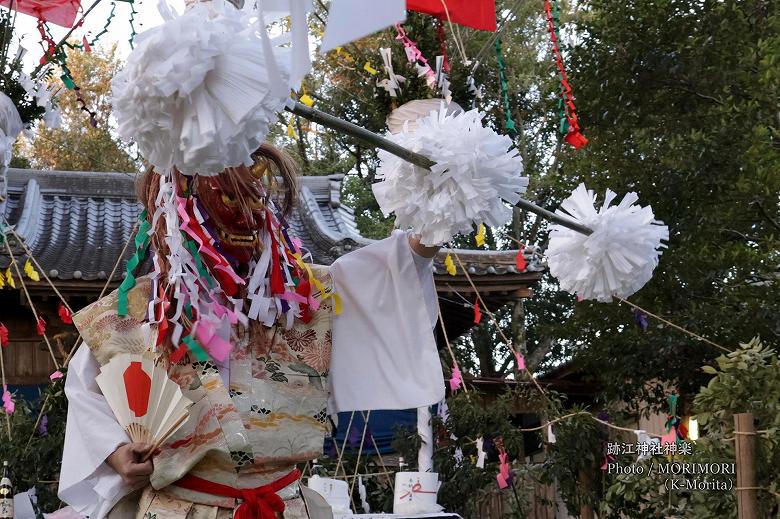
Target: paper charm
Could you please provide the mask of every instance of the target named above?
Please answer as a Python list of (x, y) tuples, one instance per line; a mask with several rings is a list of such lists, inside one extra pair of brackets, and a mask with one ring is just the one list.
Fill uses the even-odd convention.
[(378, 71), (374, 68), (372, 67), (371, 63), (367, 61), (364, 65), (363, 69), (372, 75), (377, 75)]
[(0, 274), (0, 289), (4, 288), (5, 286), (5, 277), (1, 272)]
[(450, 388), (453, 392), (459, 389), (462, 384), (462, 378), (461, 373), (457, 365), (452, 370), (452, 374), (449, 382)]
[(557, 442), (556, 441), (556, 437), (553, 430), (552, 424), (548, 424), (547, 429), (547, 442), (552, 444)]
[(517, 351), (515, 351), (515, 358), (518, 371), (521, 371), (526, 370), (526, 366), (525, 359), (521, 352)]
[(456, 275), (457, 271), (456, 267), (454, 263), (450, 254), (448, 253), (445, 259), (444, 263), (447, 271), (449, 275), (454, 276)]
[[(651, 457), (652, 453), (661, 451), (660, 447), (661, 445), (659, 439), (650, 437), (644, 430), (635, 430), (634, 432), (637, 437), (637, 443), (641, 445), (647, 445), (648, 447), (644, 447), (638, 448), (638, 460), (642, 460)], [(656, 448), (657, 445), (660, 448)]]
[(40, 276), (33, 266), (28, 258), (25, 262), (23, 269), (25, 273), (31, 280), (36, 282), (40, 281)]
[(524, 250), (520, 249), (516, 256), (516, 266), (519, 273), (525, 272), (527, 266), (527, 262), (524, 256)]
[(311, 108), (314, 104), (314, 99), (310, 96), (307, 94), (303, 94), (299, 99), (300, 102), (305, 105)]
[(609, 302), (615, 297), (625, 298), (639, 290), (650, 280), (669, 235), (668, 227), (656, 219), (650, 206), (643, 207), (636, 205), (638, 198), (636, 193), (627, 193), (618, 205), (611, 205), (617, 195), (608, 189), (603, 204), (597, 209), (595, 193), (581, 184), (562, 202), (557, 214), (570, 218), (592, 230), (592, 234), (585, 235), (557, 224), (553, 225), (546, 254), (551, 274), (559, 280), (562, 289), (587, 299)]
[(13, 414), (15, 410), (15, 404), (9, 391), (8, 390), (6, 385), (3, 385), (3, 392), (2, 397), (3, 407), (7, 415), (8, 414)]
[(36, 331), (39, 336), (44, 336), (46, 332), (46, 324), (45, 320), (41, 317), (38, 317), (38, 319), (36, 325)]
[(363, 512), (367, 514), (370, 513), (370, 508), (369, 504), (367, 500), (367, 490), (364, 484), (362, 476), (358, 476), (358, 491), (361, 503), (362, 509), (363, 507)]
[(0, 346), (7, 346), (9, 343), (9, 332), (7, 328), (4, 324), (0, 323)]
[(474, 324), (478, 324), (481, 322), (482, 316), (480, 309), (479, 299), (476, 299), (474, 305), (473, 304), (474, 314)]
[(50, 375), (50, 380), (53, 381), (60, 379), (64, 377), (64, 375), (61, 371), (57, 370)]
[(386, 90), (392, 98), (396, 98), (398, 92), (401, 88), (401, 83), (406, 81), (405, 77), (395, 74), (393, 69), (391, 52), (391, 48), (380, 48), (380, 53), (383, 61), (384, 71), (388, 74), (388, 78), (377, 82), (377, 86)]
[(485, 245), (486, 229), (484, 224), (479, 224), (478, 231), (475, 236), (476, 247), (482, 247)]
[(452, 95), (450, 89), (450, 83), (446, 73), (444, 70), (444, 56), (437, 56), (436, 59), (436, 73), (435, 71), (436, 84), (442, 98), (443, 98), (449, 103), (452, 101)]
[(61, 302), (60, 303), (58, 309), (58, 314), (62, 322), (69, 325), (73, 324), (72, 315), (69, 309)]
[(479, 468), (484, 469), (486, 457), (486, 453), (484, 450), (484, 438), (480, 437), (476, 439), (477, 456), (477, 460), (475, 466)]
[(499, 472), (496, 477), (497, 482), (500, 489), (508, 488), (511, 484), (511, 478), (510, 467), (508, 461), (508, 454), (504, 451), (499, 453), (499, 457), (500, 463), (499, 468)]
[(5, 274), (5, 278), (7, 283), (9, 287), (15, 289), (16, 287), (14, 279), (11, 273), (11, 268), (10, 266), (6, 269)]

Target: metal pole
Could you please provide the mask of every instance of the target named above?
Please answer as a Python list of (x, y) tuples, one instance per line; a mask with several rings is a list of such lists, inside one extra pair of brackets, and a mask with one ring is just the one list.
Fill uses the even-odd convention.
[[(347, 134), (399, 157), (411, 163), (428, 170), (436, 163), (423, 155), (413, 152), (396, 144), (389, 140), (366, 129), (344, 120), (316, 109), (291, 100), (285, 108), (287, 111), (327, 127)], [(531, 202), (521, 198), (516, 206), (533, 213), (547, 220), (586, 235), (590, 235), (593, 231), (589, 228), (576, 222), (571, 219), (554, 213), (542, 208)]]

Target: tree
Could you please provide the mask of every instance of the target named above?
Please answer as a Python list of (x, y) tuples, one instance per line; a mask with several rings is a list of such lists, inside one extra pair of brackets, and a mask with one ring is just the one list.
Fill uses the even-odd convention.
[[(131, 156), (129, 147), (120, 141), (113, 130), (110, 100), (111, 80), (121, 67), (115, 45), (107, 49), (96, 47), (90, 52), (75, 51), (68, 54), (67, 64), (80, 91), (63, 90), (57, 99), (62, 115), (62, 126), (53, 130), (40, 123), (32, 140), (23, 147), (23, 152), (33, 167), (45, 169), (134, 172), (139, 170), (139, 161)], [(84, 100), (83, 106), (95, 113), (96, 126), (90, 124), (90, 115), (82, 106), (79, 96)]]
[[(780, 214), (777, 194), (780, 190), (780, 137), (777, 120), (780, 85), (780, 12), (772, 2), (702, 1), (624, 2), (593, 0), (579, 13), (576, 30), (582, 41), (570, 49), (572, 80), (590, 145), (582, 151), (565, 150), (557, 157), (560, 167), (545, 178), (543, 190), (556, 202), (581, 181), (602, 195), (607, 187), (621, 194), (634, 190), (670, 228), (670, 242), (650, 283), (632, 298), (634, 302), (730, 349), (756, 335), (776, 349), (780, 335), (777, 316), (780, 308), (778, 281)], [(539, 313), (540, 326), (554, 326), (562, 339), (572, 345), (583, 363), (606, 384), (607, 395), (628, 401), (664, 402), (664, 385), (647, 385), (648, 380), (670, 381), (685, 395), (693, 395), (704, 380), (698, 367), (721, 352), (653, 320), (645, 333), (634, 326), (631, 309), (620, 304), (571, 303), (571, 319), (552, 323)]]

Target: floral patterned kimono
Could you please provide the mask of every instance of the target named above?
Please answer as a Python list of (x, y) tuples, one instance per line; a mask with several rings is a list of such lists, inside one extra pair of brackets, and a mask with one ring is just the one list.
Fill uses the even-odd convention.
[[(98, 369), (116, 354), (145, 351), (153, 331), (144, 320), (151, 290), (151, 279), (142, 277), (128, 295), (128, 316), (118, 317), (116, 292), (90, 305), (73, 317), (87, 347), (82, 347), (70, 364), (66, 389), (70, 404), (59, 497), (90, 518), (190, 519), (231, 517), (240, 499), (188, 490), (174, 483), (188, 475), (237, 489), (250, 489), (276, 482), (322, 452), (323, 440), (329, 431), (329, 395), (332, 391), (330, 411), (416, 407), (440, 401), (445, 389), (432, 331), (435, 303), (430, 263), (411, 252), (405, 233), (397, 231), (392, 237), (346, 255), (330, 267), (313, 266), (314, 273), (328, 289), (334, 284), (344, 303), (343, 316), (333, 317), (332, 299), (325, 300), (307, 324), (296, 318), (291, 329), (250, 321), (249, 327), (226, 325), (233, 348), (229, 361), (220, 366), (211, 361), (172, 365), (168, 374), (194, 403), (188, 420), (155, 456), (151, 484), (144, 489), (129, 489), (103, 460), (121, 444), (129, 442), (93, 381)], [(308, 518), (296, 477), (293, 482), (276, 493), (285, 503), (284, 519)], [(343, 384), (329, 384), (328, 377), (337, 373)]]

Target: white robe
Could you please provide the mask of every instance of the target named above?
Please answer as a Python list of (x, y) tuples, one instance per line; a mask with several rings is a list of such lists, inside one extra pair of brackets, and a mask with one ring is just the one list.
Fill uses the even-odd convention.
[[(444, 398), (444, 380), (433, 331), (437, 317), (437, 304), (430, 259), (420, 257), (411, 250), (406, 233), (396, 230), (391, 237), (354, 251), (338, 259), (330, 268), (336, 292), (342, 297), (343, 312), (333, 319), (333, 348), (330, 374), (331, 388), (331, 411), (382, 409), (408, 409), (437, 403)], [(80, 513), (93, 519), (103, 519), (118, 501), (132, 490), (104, 460), (128, 440), (94, 381), (100, 367), (84, 344), (70, 361), (65, 387), (69, 405), (59, 491), (59, 497)]]

